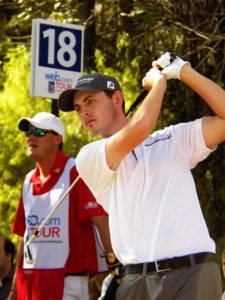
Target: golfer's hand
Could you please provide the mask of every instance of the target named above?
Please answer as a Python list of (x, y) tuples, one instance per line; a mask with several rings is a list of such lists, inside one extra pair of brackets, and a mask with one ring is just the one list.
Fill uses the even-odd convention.
[(181, 69), (182, 69), (184, 65), (189, 64), (189, 65), (191, 64), (187, 61), (185, 61), (178, 57), (175, 57), (177, 58), (160, 72), (166, 76), (166, 79), (179, 79), (180, 81), (180, 77)]
[(147, 72), (145, 77), (144, 77), (142, 81), (142, 85), (144, 89), (149, 90), (154, 86), (154, 84), (164, 77), (161, 73), (158, 68), (154, 67), (155, 68), (152, 68)]
[(166, 68), (169, 64), (170, 66), (170, 64), (172, 60), (171, 53), (169, 52), (167, 52), (164, 54), (156, 60), (152, 62), (152, 67), (161, 68)]

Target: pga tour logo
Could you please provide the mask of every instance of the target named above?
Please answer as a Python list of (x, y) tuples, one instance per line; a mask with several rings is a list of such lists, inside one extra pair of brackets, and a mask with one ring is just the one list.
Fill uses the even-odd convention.
[(114, 90), (115, 88), (115, 86), (113, 82), (111, 81), (107, 81), (107, 88), (112, 89)]

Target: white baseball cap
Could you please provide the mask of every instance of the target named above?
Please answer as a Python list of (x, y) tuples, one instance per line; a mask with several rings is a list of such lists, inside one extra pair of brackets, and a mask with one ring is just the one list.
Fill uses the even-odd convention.
[(18, 126), (19, 130), (24, 131), (28, 131), (29, 129), (29, 123), (37, 128), (39, 128), (48, 130), (52, 130), (62, 136), (64, 141), (65, 136), (65, 132), (63, 123), (60, 118), (56, 116), (53, 114), (45, 112), (39, 112), (32, 118), (23, 118), (18, 121)]

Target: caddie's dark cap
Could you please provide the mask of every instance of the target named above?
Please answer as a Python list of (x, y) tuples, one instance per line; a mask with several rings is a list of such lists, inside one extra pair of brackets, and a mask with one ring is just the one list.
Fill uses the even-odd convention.
[(58, 99), (58, 105), (59, 109), (66, 112), (75, 110), (74, 109), (73, 100), (74, 95), (76, 91), (93, 92), (99, 92), (101, 91), (112, 92), (112, 93), (117, 90), (122, 91), (122, 90), (118, 82), (114, 77), (98, 73), (94, 73), (92, 74), (88, 74), (79, 78), (74, 88), (73, 89), (69, 89), (62, 92)]

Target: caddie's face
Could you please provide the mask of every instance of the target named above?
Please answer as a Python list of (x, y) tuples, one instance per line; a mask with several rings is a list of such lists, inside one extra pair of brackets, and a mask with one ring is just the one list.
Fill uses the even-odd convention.
[(74, 110), (78, 113), (79, 118), (83, 126), (93, 135), (100, 135), (104, 137), (111, 136), (113, 134), (112, 129), (115, 121), (117, 108), (114, 101), (110, 98), (103, 92), (92, 93), (90, 92), (81, 92), (79, 91), (75, 93), (73, 101), (74, 106)]
[[(28, 156), (37, 161), (38, 162), (43, 161), (41, 160), (46, 159), (54, 154), (58, 148), (58, 146), (61, 142), (63, 138), (59, 135), (52, 134), (51, 132), (47, 132), (47, 133), (41, 136), (38, 136), (33, 133), (28, 136), (27, 137), (28, 152)], [(29, 128), (31, 131), (36, 128), (30, 124)]]

